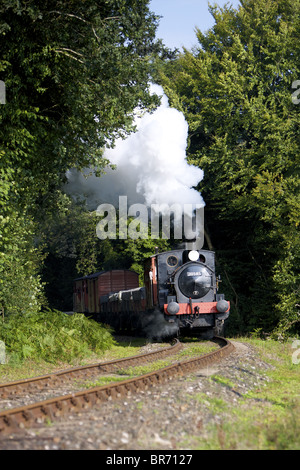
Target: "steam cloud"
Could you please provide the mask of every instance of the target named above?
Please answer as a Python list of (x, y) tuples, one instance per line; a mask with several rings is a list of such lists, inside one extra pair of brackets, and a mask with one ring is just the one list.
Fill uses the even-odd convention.
[(148, 339), (152, 340), (161, 341), (169, 337), (176, 336), (178, 333), (178, 327), (177, 323), (169, 323), (165, 320), (163, 314), (158, 310), (154, 310), (152, 313), (148, 314), (144, 319), (145, 324), (143, 326), (143, 331)]
[[(153, 84), (151, 92), (162, 96), (161, 104), (159, 108), (151, 114), (147, 113), (140, 117), (136, 117), (137, 131), (124, 140), (120, 138), (113, 149), (107, 149), (104, 155), (109, 161), (117, 166), (116, 170), (108, 168), (105, 175), (100, 178), (92, 175), (86, 179), (79, 171), (71, 170), (67, 173), (68, 181), (66, 191), (74, 196), (80, 197), (84, 195), (89, 209), (96, 209), (100, 204), (108, 203), (118, 207), (119, 195), (127, 196), (128, 205), (142, 203), (149, 207), (154, 204), (166, 204), (170, 206), (174, 204), (191, 204), (203, 207), (205, 205), (199, 192), (193, 188), (203, 179), (203, 171), (197, 167), (189, 165), (186, 160), (186, 150), (188, 130), (188, 126), (182, 113), (170, 107), (161, 87)], [(86, 170), (87, 175), (90, 170)]]

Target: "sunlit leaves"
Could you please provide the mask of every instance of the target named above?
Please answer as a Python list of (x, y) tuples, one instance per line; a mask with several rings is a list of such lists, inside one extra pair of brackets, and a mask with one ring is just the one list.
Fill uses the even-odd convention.
[[(297, 292), (299, 280), (299, 254), (300, 249), (299, 230), (300, 196), (299, 107), (292, 102), (292, 82), (300, 78), (299, 45), (299, 0), (243, 0), (241, 8), (237, 11), (228, 6), (210, 8), (217, 23), (205, 34), (197, 30), (199, 45), (191, 51), (184, 51), (174, 63), (167, 64), (161, 77), (171, 102), (175, 105), (179, 103), (189, 123), (189, 159), (204, 170), (204, 180), (200, 186), (206, 205), (206, 222), (210, 229), (216, 250), (222, 253), (224, 266), (232, 277), (228, 290), (236, 299), (245, 295), (249, 299), (241, 309), (245, 312), (243, 317), (244, 327), (250, 320), (267, 329), (274, 324), (274, 309), (285, 322), (285, 326), (295, 324), (298, 317), (295, 298), (287, 292)], [(262, 280), (266, 280), (265, 289), (261, 291)]]

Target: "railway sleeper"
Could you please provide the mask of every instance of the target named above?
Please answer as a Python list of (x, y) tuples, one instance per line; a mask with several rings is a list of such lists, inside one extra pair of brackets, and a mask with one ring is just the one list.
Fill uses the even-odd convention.
[(0, 419), (0, 431), (4, 433), (11, 433), (19, 430), (19, 423), (16, 417), (17, 416), (5, 416), (4, 418)]
[(95, 400), (93, 394), (87, 394), (82, 397), (82, 399), (84, 404), (84, 408), (90, 408), (95, 402)]
[(54, 413), (53, 406), (49, 405), (42, 405), (41, 408), (40, 408), (43, 415), (42, 417), (45, 418), (43, 419), (50, 418), (52, 421), (54, 418)]
[(96, 401), (97, 403), (105, 401), (108, 399), (108, 395), (107, 391), (96, 391), (95, 393)]
[(22, 412), (22, 416), (26, 422), (30, 422), (34, 420), (34, 413), (30, 410), (25, 410)]

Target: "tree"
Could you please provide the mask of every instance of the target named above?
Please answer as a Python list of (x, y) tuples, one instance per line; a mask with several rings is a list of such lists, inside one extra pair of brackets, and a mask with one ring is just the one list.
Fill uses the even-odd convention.
[[(22, 280), (29, 276), (35, 277), (40, 253), (35, 246), (37, 235), (36, 228), (50, 213), (59, 209), (60, 189), (68, 169), (91, 167), (99, 172), (107, 162), (102, 157), (104, 146), (112, 145), (116, 137), (132, 131), (133, 110), (137, 107), (150, 109), (157, 104), (157, 98), (150, 95), (148, 90), (152, 56), (161, 53), (161, 44), (155, 41), (157, 18), (148, 8), (149, 0), (74, 0), (66, 2), (61, 0), (32, 0), (16, 2), (12, 0), (3, 0), (0, 7), (0, 79), (6, 83), (6, 104), (0, 106), (0, 188), (2, 217), (1, 221), (2, 237), (0, 241), (0, 279), (14, 263), (15, 282), (19, 285), (17, 272), (26, 265), (28, 269)], [(21, 227), (26, 227), (26, 247), (20, 240)], [(29, 251), (36, 256), (35, 269), (28, 261)], [(5, 290), (0, 292), (0, 305), (5, 303)], [(17, 298), (18, 292), (12, 288), (10, 296)]]
[[(125, 239), (118, 239), (118, 232), (115, 239), (109, 239), (99, 240), (96, 236), (95, 226), (100, 221), (96, 211), (91, 211), (86, 208), (83, 202), (76, 202), (66, 195), (61, 195), (60, 200), (60, 209), (57, 213), (50, 216), (45, 220), (42, 229), (44, 244), (47, 251), (42, 273), (42, 280), (46, 283), (45, 292), (50, 307), (64, 311), (72, 309), (73, 282), (75, 278), (91, 274), (98, 271), (116, 269), (130, 269), (139, 273), (142, 286), (144, 273), (143, 266), (144, 260), (155, 253), (155, 248), (159, 247), (160, 252), (170, 249), (170, 244), (169, 240), (147, 238), (133, 240), (129, 237)], [(132, 222), (130, 217), (126, 223)]]
[(96, 0), (63, 2), (58, 0), (18, 2), (5, 0), (0, 8), (1, 54), (0, 70), (7, 89), (7, 104), (1, 108), (1, 131), (0, 138), (7, 163), (19, 169), (23, 199), (25, 194), (30, 193), (41, 202), (41, 196), (49, 197), (49, 191), (60, 184), (67, 168), (103, 167), (102, 153), (104, 145), (112, 145), (115, 137), (132, 130), (133, 110), (138, 106), (149, 107), (158, 101), (148, 93), (150, 67), (149, 62), (151, 55), (158, 52), (160, 46), (154, 42), (157, 19), (148, 9), (148, 0), (116, 0), (112, 1)]
[(209, 10), (217, 23), (206, 34), (197, 29), (199, 45), (191, 51), (185, 50), (176, 61), (168, 63), (160, 79), (172, 103), (183, 111), (189, 123), (189, 160), (204, 169), (204, 179), (200, 187), (206, 203), (206, 219), (214, 246), (218, 253), (228, 290), (236, 309), (240, 326), (247, 330), (259, 327), (269, 331), (279, 323), (285, 330), (300, 321), (297, 307), (299, 292), (299, 264), (300, 250), (299, 227), (300, 198), (299, 193), (299, 107), (292, 102), (293, 84), (300, 77), (299, 36), (300, 5), (299, 0), (241, 0), (241, 6), (237, 11), (227, 5), (223, 9), (212, 5)]

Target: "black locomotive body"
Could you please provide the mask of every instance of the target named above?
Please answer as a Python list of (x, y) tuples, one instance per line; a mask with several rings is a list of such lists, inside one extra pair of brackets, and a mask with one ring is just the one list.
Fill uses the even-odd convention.
[[(129, 289), (124, 289), (124, 282), (119, 286), (115, 283), (113, 287), (107, 284), (107, 272), (100, 275), (95, 283), (95, 276), (88, 276), (75, 281), (74, 298), (74, 311), (81, 311), (84, 306), (84, 313), (95, 314), (99, 321), (110, 325), (114, 328), (130, 331), (135, 330), (146, 333), (150, 331), (152, 336), (166, 336), (190, 331), (207, 336), (224, 335), (224, 321), (229, 317), (230, 305), (223, 295), (218, 293), (218, 281), (215, 271), (215, 253), (207, 250), (192, 250), (180, 249), (156, 254), (147, 259), (144, 266), (144, 287), (139, 287), (137, 276)], [(77, 301), (85, 295), (82, 289), (86, 287), (93, 278), (93, 296), (87, 294), (85, 303)], [(130, 272), (118, 270), (109, 272), (111, 278), (115, 273), (127, 277)], [(103, 292), (104, 282), (106, 287)]]
[[(228, 318), (230, 306), (229, 302), (225, 300), (224, 295), (218, 293), (218, 280), (215, 273), (215, 252), (204, 250), (189, 250), (181, 249), (169, 252), (165, 252), (152, 256), (148, 261), (145, 267), (145, 283), (147, 292), (150, 293), (148, 307), (156, 307), (163, 313), (166, 321), (177, 325), (179, 330), (196, 329), (200, 332), (212, 332), (216, 334), (223, 334), (224, 321)], [(149, 279), (147, 284), (147, 273)]]

